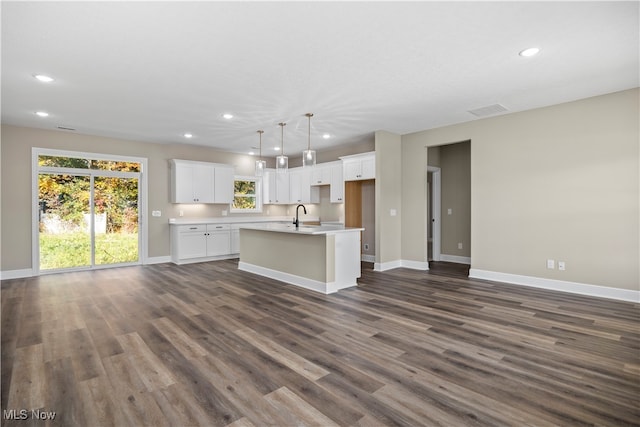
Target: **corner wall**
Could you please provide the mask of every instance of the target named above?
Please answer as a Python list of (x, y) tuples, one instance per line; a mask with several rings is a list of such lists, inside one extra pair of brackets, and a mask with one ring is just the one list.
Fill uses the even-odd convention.
[(375, 221), (376, 232), (375, 237), (376, 245), (375, 270), (397, 267), (401, 258), (401, 232), (402, 198), (402, 180), (400, 172), (402, 166), (401, 143), (401, 136), (383, 131), (375, 132), (376, 172), (375, 199), (376, 206)]
[[(634, 89), (558, 105), (419, 132), (402, 136), (402, 167), (404, 183), (422, 183), (427, 164), (415, 165), (415, 158), (424, 158), (424, 146), (435, 146), (457, 141), (471, 140), (471, 248), (472, 270), (544, 279), (549, 287), (566, 282), (637, 291), (640, 278), (640, 158), (639, 145), (640, 129), (639, 89)], [(414, 233), (403, 233), (402, 254), (404, 259), (423, 260), (423, 229)], [(403, 210), (420, 211), (426, 206), (421, 185), (412, 190), (403, 185)], [(546, 268), (546, 259), (566, 262), (566, 271)]]

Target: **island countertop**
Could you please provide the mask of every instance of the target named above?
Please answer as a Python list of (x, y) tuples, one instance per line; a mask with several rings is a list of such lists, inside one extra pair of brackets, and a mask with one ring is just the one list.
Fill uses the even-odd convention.
[(265, 231), (284, 233), (307, 235), (322, 235), (335, 234), (349, 232), (356, 232), (363, 231), (365, 228), (347, 227), (339, 225), (301, 226), (297, 228), (292, 224), (267, 223), (265, 224), (259, 224), (241, 225), (239, 229), (245, 229)]

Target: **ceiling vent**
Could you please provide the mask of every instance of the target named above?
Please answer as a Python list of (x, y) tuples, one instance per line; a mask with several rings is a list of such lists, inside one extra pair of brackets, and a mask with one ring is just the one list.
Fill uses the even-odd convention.
[(508, 111), (507, 108), (499, 104), (490, 105), (467, 111), (477, 117), (485, 117), (489, 116), (494, 115)]

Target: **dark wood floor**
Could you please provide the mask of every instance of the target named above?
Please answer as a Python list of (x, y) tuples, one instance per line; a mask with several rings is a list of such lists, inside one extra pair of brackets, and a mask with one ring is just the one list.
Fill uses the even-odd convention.
[(53, 275), (2, 282), (2, 403), (4, 425), (31, 425), (22, 421), (5, 419), (36, 410), (57, 413), (53, 422), (30, 420), (33, 425), (124, 426), (128, 425), (339, 426), (461, 426), (640, 425), (640, 356), (639, 305), (469, 279), (464, 272), (443, 264), (429, 272), (401, 269), (380, 273), (365, 265), (359, 287), (326, 296), (239, 271), (235, 260), (180, 266), (168, 264)]

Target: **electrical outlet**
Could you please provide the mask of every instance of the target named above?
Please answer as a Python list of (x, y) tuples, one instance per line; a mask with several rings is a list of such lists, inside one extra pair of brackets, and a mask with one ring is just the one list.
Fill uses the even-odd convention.
[(565, 262), (563, 261), (558, 261), (558, 269), (562, 271), (565, 271), (566, 267)]
[(221, 216), (226, 216), (228, 215), (228, 211), (226, 210), (222, 210), (221, 214), (223, 215)]
[(370, 244), (366, 243), (364, 245), (364, 250), (367, 251), (369, 250), (369, 245)]
[(448, 208), (447, 210), (447, 214), (450, 215), (452, 215), (452, 208)]
[(463, 243), (458, 243), (458, 249), (463, 249)]
[(547, 268), (550, 269), (554, 269), (555, 267), (555, 261), (552, 259), (548, 259), (547, 262)]
[(179, 216), (182, 217), (184, 216), (184, 213), (181, 209), (179, 212)]
[(161, 217), (161, 211), (154, 210), (153, 212), (152, 210), (152, 216), (155, 217)]

